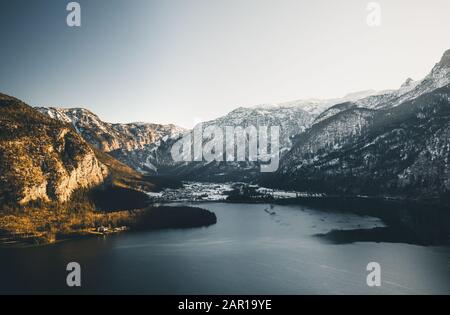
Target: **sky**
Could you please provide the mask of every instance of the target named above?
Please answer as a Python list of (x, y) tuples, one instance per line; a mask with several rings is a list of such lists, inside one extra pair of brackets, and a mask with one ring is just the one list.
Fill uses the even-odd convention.
[(238, 107), (311, 98), (333, 98), (361, 90), (398, 88), (408, 77), (422, 79), (450, 46), (450, 0), (378, 0), (381, 10), (380, 26), (370, 27), (367, 22), (369, 1), (359, 0), (78, 0), (81, 7), (81, 27), (69, 27), (66, 23), (68, 0), (0, 0), (0, 92), (15, 96), (34, 106), (86, 107), (108, 122), (142, 122), (171, 123), (190, 128), (197, 122), (216, 118)]

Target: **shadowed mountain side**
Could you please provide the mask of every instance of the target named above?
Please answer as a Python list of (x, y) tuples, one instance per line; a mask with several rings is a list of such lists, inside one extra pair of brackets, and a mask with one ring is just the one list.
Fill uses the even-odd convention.
[(152, 183), (152, 177), (146, 177), (90, 145), (73, 129), (72, 125), (52, 118), (39, 112), (16, 98), (0, 94), (0, 230), (14, 240), (27, 240), (31, 242), (54, 242), (59, 235), (72, 235), (80, 233), (87, 233), (99, 225), (108, 225), (115, 226), (115, 222), (126, 221), (130, 214), (125, 212), (107, 215), (96, 210), (111, 211), (145, 208), (150, 202), (144, 191), (157, 191), (162, 189), (166, 183), (172, 187), (178, 187), (182, 184), (173, 180), (160, 179)]
[[(288, 188), (304, 191), (326, 192), (330, 194), (353, 195), (385, 195), (402, 196), (410, 198), (448, 198), (450, 193), (450, 86), (446, 86), (390, 109), (374, 111), (362, 120), (357, 112), (362, 109), (350, 109), (322, 121), (297, 138), (292, 150), (281, 159), (279, 172), (267, 176), (261, 180), (263, 185)], [(341, 136), (344, 131), (336, 131), (338, 126), (343, 126), (351, 136)], [(355, 120), (348, 117), (360, 118)]]

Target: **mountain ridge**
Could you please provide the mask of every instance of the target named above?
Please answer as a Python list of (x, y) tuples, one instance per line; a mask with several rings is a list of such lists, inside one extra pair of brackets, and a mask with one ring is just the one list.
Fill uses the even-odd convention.
[[(279, 177), (281, 171), (287, 182), (297, 183), (296, 177), (289, 174), (300, 174), (310, 176), (323, 176), (327, 178), (327, 171), (320, 173), (322, 169), (315, 168), (316, 163), (321, 163), (332, 157), (341, 156), (346, 152), (354, 157), (358, 156), (356, 152), (350, 153), (349, 148), (358, 144), (371, 146), (367, 136), (376, 130), (375, 126), (382, 129), (387, 127), (379, 122), (386, 118), (386, 121), (397, 121), (398, 127), (405, 123), (401, 118), (423, 123), (422, 116), (433, 120), (437, 118), (430, 113), (416, 112), (407, 108), (407, 104), (414, 108), (415, 101), (431, 100), (436, 103), (437, 95), (446, 95), (445, 89), (450, 83), (450, 50), (447, 50), (424, 79), (416, 81), (410, 78), (406, 79), (399, 89), (378, 92), (371, 90), (349, 94), (338, 101), (347, 100), (343, 102), (316, 100), (287, 102), (276, 104), (266, 104), (250, 107), (239, 107), (218, 118), (202, 123), (203, 127), (214, 125), (220, 127), (229, 126), (233, 127), (263, 126), (280, 126), (281, 130), (280, 144), (281, 148), (281, 159), (277, 182), (284, 181)], [(112, 150), (111, 154), (135, 169), (144, 172), (153, 172), (173, 175), (188, 180), (211, 181), (241, 181), (253, 182), (259, 180), (258, 164), (251, 162), (218, 162), (174, 163), (170, 156), (170, 146), (182, 136), (178, 134), (172, 138), (161, 139), (157, 145), (150, 145), (130, 151), (122, 150)], [(404, 134), (410, 133), (419, 139), (423, 139), (412, 131), (418, 126), (409, 125)], [(389, 148), (371, 154), (379, 159), (389, 152)], [(346, 165), (351, 164), (348, 160), (342, 166), (339, 159), (332, 162), (347, 171)], [(402, 135), (389, 135), (399, 141)], [(435, 137), (445, 145), (437, 132)], [(345, 189), (345, 180), (338, 183)], [(403, 139), (406, 143), (411, 139)], [(364, 176), (372, 176), (366, 172)], [(394, 119), (390, 116), (399, 115)], [(418, 181), (412, 181), (418, 186)], [(305, 168), (311, 167), (310, 172)], [(308, 188), (300, 185), (301, 189)], [(385, 170), (390, 168), (384, 165)], [(377, 183), (382, 186), (382, 182)]]
[(91, 149), (77, 133), (63, 123), (43, 115), (21, 101), (15, 98), (0, 93), (0, 131), (1, 136), (0, 141), (1, 152), (0, 161), (1, 171), (0, 179), (2, 190), (1, 197), (5, 200), (23, 204), (40, 199), (47, 201), (53, 200), (61, 202), (67, 201), (75, 190), (94, 186), (102, 183), (108, 174), (105, 166), (97, 160), (94, 153)]
[[(450, 174), (449, 170), (450, 152), (450, 84), (434, 91), (422, 95), (399, 106), (373, 112), (365, 127), (365, 131), (352, 137), (331, 138), (332, 145), (328, 146), (316, 139), (310, 140), (311, 145), (322, 144), (314, 151), (310, 151), (301, 138), (283, 159), (280, 170), (273, 176), (263, 180), (264, 184), (279, 186), (287, 188), (341, 194), (362, 195), (402, 195), (411, 198), (442, 198), (450, 193)], [(318, 135), (323, 135), (322, 126), (318, 124), (312, 127)], [(320, 123), (329, 127), (332, 117)], [(339, 116), (333, 118), (339, 120)]]

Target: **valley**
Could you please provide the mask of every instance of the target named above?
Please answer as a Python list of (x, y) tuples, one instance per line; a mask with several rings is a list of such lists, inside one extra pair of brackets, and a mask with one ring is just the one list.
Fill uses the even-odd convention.
[[(350, 200), (383, 202), (389, 200), (444, 208), (450, 197), (449, 144), (450, 108), (450, 52), (448, 50), (423, 80), (415, 81), (408, 79), (398, 90), (361, 92), (350, 94), (340, 99), (320, 100), (306, 100), (237, 108), (226, 115), (200, 124), (202, 128), (233, 128), (237, 130), (274, 126), (279, 128), (279, 142), (268, 147), (279, 148), (279, 168), (273, 172), (262, 172), (260, 160), (232, 161), (226, 156), (209, 161), (199, 158), (194, 144), (194, 159), (179, 161), (173, 159), (173, 148), (184, 137), (195, 137), (197, 129), (187, 130), (171, 124), (139, 123), (120, 124), (104, 122), (95, 113), (83, 108), (32, 107), (11, 96), (0, 94), (2, 117), (0, 145), (2, 224), (3, 231), (12, 231), (17, 235), (34, 235), (46, 242), (53, 242), (61, 235), (82, 233), (103, 226), (114, 228), (131, 225), (135, 212), (172, 202), (283, 203), (326, 204), (330, 201), (351, 204)], [(241, 152), (248, 154), (255, 151), (247, 137)], [(207, 145), (211, 137), (203, 135), (196, 145)]]
[(0, 61), (0, 295), (156, 295), (144, 299), (152, 311), (271, 311), (283, 313), (288, 307), (300, 312), (304, 304), (295, 295), (450, 295), (450, 40), (450, 1), (356, 1), (258, 0), (236, 1), (99, 0), (94, 1), (0, 0), (1, 48)]

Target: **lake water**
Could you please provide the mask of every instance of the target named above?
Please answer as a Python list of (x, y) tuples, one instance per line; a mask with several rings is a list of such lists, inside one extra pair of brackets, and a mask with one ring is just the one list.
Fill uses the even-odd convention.
[[(214, 294), (429, 294), (450, 294), (450, 246), (429, 247), (396, 243), (360, 243), (335, 244), (314, 235), (328, 232), (333, 229), (367, 229), (384, 226), (377, 218), (346, 213), (326, 212), (299, 205), (275, 205), (272, 210), (265, 204), (200, 203), (195, 205), (215, 212), (219, 222), (215, 225), (204, 228), (128, 233), (102, 238), (75, 240), (42, 247), (16, 249), (10, 248), (0, 249), (0, 293), (69, 293)], [(66, 265), (73, 261), (80, 263), (82, 268), (82, 288), (66, 288)], [(369, 262), (378, 262), (381, 266), (382, 287), (368, 287), (366, 283), (366, 267)]]

